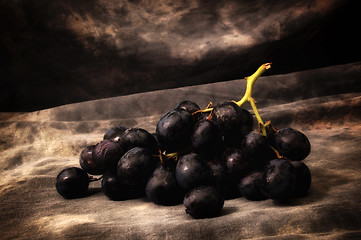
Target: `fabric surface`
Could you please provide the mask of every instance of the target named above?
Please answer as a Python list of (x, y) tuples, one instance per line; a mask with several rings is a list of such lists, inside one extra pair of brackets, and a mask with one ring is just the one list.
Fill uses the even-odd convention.
[[(111, 201), (101, 191), (99, 182), (91, 183), (88, 197), (66, 201), (55, 191), (55, 178), (64, 167), (79, 166), (79, 156), (82, 149), (101, 140), (106, 130), (115, 126), (140, 127), (154, 133), (158, 119), (182, 100), (194, 100), (204, 109), (210, 101), (214, 103), (241, 99), (245, 89), (245, 80), (238, 80), (144, 93), (71, 104), (24, 114), (1, 115), (0, 128), (0, 207), (0, 239), (357, 239), (361, 238), (361, 195), (360, 191), (361, 119), (361, 61), (349, 64), (287, 74), (261, 77), (256, 83), (253, 95), (264, 121), (271, 120), (278, 129), (287, 126), (301, 130), (308, 136), (312, 147), (311, 153), (304, 161), (310, 168), (312, 175), (312, 183), (308, 196), (282, 203), (271, 200), (253, 202), (242, 198), (226, 200), (221, 216), (209, 219), (195, 220), (185, 214), (183, 205), (169, 207), (156, 205), (144, 199), (121, 201)], [(245, 108), (251, 109), (246, 103)]]

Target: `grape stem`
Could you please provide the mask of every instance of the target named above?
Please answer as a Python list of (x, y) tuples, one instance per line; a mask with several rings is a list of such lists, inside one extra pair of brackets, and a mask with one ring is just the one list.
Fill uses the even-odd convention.
[(260, 66), (255, 73), (254, 73), (250, 76), (245, 78), (247, 82), (246, 91), (244, 95), (240, 101), (236, 102), (236, 103), (240, 108), (244, 103), (249, 102), (253, 110), (257, 120), (260, 128), (260, 132), (265, 136), (266, 136), (266, 125), (263, 121), (260, 115), (256, 106), (256, 102), (252, 96), (252, 92), (253, 86), (257, 79), (267, 70), (271, 68), (271, 63), (265, 63)]
[(92, 182), (101, 180), (103, 177), (103, 176), (97, 178), (93, 176), (89, 176), (89, 182)]
[[(259, 125), (260, 131), (265, 137), (266, 135), (266, 127), (271, 123), (264, 123), (260, 115), (256, 106), (256, 102), (252, 96), (252, 92), (253, 86), (257, 79), (267, 70), (271, 68), (271, 63), (265, 63), (260, 66), (255, 73), (254, 72), (251, 76), (244, 78), (247, 82), (246, 91), (242, 99), (237, 102), (235, 102), (240, 108), (244, 103), (249, 102), (253, 110)], [(203, 110), (199, 110), (191, 114), (193, 115), (200, 112), (204, 113), (205, 112), (212, 112), (213, 108), (209, 107), (213, 104), (211, 102), (207, 107), (207, 108)], [(208, 119), (210, 119), (211, 115), (209, 115)]]

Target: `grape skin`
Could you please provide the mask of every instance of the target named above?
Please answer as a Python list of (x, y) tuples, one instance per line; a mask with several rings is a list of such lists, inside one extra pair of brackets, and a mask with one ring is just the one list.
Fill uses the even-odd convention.
[(190, 153), (183, 156), (179, 159), (176, 168), (176, 178), (178, 183), (183, 189), (187, 191), (195, 187), (202, 185), (209, 185), (212, 181), (209, 169), (204, 161), (198, 154), (194, 153)]
[(305, 163), (298, 161), (293, 161), (292, 164), (294, 166), (296, 173), (297, 178), (294, 191), (293, 192), (292, 196), (295, 197), (302, 197), (306, 195), (311, 185), (311, 173), (309, 169)]
[(148, 182), (145, 189), (146, 195), (151, 201), (158, 205), (167, 205), (165, 206), (175, 205), (181, 203), (184, 195), (182, 190), (179, 185), (176, 179), (174, 167), (171, 167), (162, 165), (156, 168)]
[(236, 147), (240, 145), (242, 138), (246, 135), (252, 130), (253, 124), (253, 118), (249, 111), (246, 110), (239, 107), (236, 103), (232, 102), (226, 102), (219, 104), (214, 107), (211, 116), (211, 118), (218, 126), (223, 133), (224, 143), (231, 147)]
[(141, 189), (138, 189), (134, 188), (130, 185), (125, 184), (121, 181), (120, 180), (116, 173), (115, 173), (111, 171), (107, 171), (103, 176), (102, 181), (102, 185), (101, 183), (103, 193), (111, 200), (117, 201), (131, 199), (139, 197), (143, 194), (142, 193)]
[(294, 161), (300, 161), (306, 158), (309, 154), (311, 150), (311, 146), (309, 141), (307, 137), (301, 132), (292, 128), (285, 128), (278, 130), (274, 137), (273, 141), (274, 143), (274, 147), (278, 150), (281, 155), (290, 159)]
[(96, 144), (93, 150), (92, 155), (94, 162), (104, 170), (111, 170), (115, 169), (119, 160), (124, 153), (124, 151), (120, 146), (119, 144), (109, 140), (102, 140), (102, 141)]
[(168, 153), (178, 152), (183, 150), (191, 145), (191, 135), (193, 131), (193, 120), (192, 115), (188, 112), (182, 109), (178, 109), (176, 110), (171, 110), (161, 117), (157, 124), (156, 131), (158, 142), (161, 148)]
[(276, 199), (280, 200), (290, 198), (295, 188), (296, 182), (297, 181), (295, 168), (289, 160), (282, 158), (272, 160), (267, 164), (263, 173), (261, 188), (262, 192), (268, 197), (272, 199)]
[(209, 186), (201, 186), (194, 189), (187, 193), (184, 199), (183, 203), (186, 208), (185, 212), (195, 219), (205, 218), (209, 218), (219, 216), (223, 207), (224, 203), (224, 199), (220, 193), (213, 187)]
[(251, 173), (242, 179), (241, 180), (239, 186), (239, 190), (244, 197), (249, 200), (255, 201), (264, 200), (268, 198), (262, 193), (261, 188), (263, 173), (259, 171), (257, 171)]
[(249, 169), (249, 163), (245, 153), (240, 149), (236, 148), (228, 148), (223, 154), (223, 162), (225, 162), (227, 168), (227, 172), (234, 182), (237, 182), (248, 173)]
[(121, 158), (118, 163), (117, 170), (117, 174), (121, 182), (127, 185), (133, 186), (135, 189), (140, 188), (144, 189), (145, 186), (149, 178), (153, 172), (156, 166), (156, 162), (153, 156), (151, 151), (143, 148), (135, 147), (126, 152)]
[(158, 151), (157, 150), (157, 144), (156, 140), (154, 136), (144, 129), (140, 128), (130, 128), (126, 130), (125, 130), (121, 137), (122, 138), (121, 145), (124, 150), (127, 151), (135, 147), (147, 148), (148, 149), (154, 152)]
[(174, 108), (177, 109), (181, 109), (185, 110), (191, 114), (192, 114), (197, 111), (200, 110), (200, 107), (194, 102), (188, 100), (184, 100), (186, 101), (183, 101), (177, 104), (178, 105)]
[(65, 198), (68, 199), (78, 198), (84, 196), (88, 189), (89, 183), (89, 177), (87, 173), (83, 170), (79, 168), (75, 167), (70, 167), (72, 168), (67, 168), (61, 171), (58, 175), (56, 179), (56, 189), (59, 194)]
[(94, 175), (99, 175), (103, 174), (105, 170), (104, 169), (103, 167), (98, 165), (94, 160), (93, 155), (93, 151), (95, 147), (95, 145), (92, 145), (87, 147), (82, 150), (80, 156), (79, 161), (81, 168), (87, 172), (88, 173)]
[(103, 140), (110, 140), (115, 142), (119, 142), (120, 139), (122, 135), (127, 128), (122, 126), (118, 126), (108, 129), (104, 135)]
[(191, 137), (193, 147), (197, 153), (205, 157), (205, 159), (210, 159), (211, 161), (212, 156), (219, 154), (223, 148), (221, 133), (218, 127), (211, 121), (204, 119), (195, 123), (193, 133)]
[(263, 169), (266, 164), (271, 160), (277, 158), (277, 156), (273, 150), (269, 147), (267, 139), (268, 138), (263, 135), (253, 131), (246, 135), (242, 142), (242, 149), (247, 156), (249, 160), (250, 166), (251, 167), (258, 170)]

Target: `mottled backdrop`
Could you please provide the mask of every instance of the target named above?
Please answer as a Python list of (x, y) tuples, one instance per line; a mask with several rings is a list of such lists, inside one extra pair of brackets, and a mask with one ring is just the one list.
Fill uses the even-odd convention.
[(359, 43), (361, 38), (356, 31), (360, 16), (355, 0), (302, 0), (278, 1), (260, 0), (250, 1), (228, 0), (220, 1), (194, 0), (162, 0), (158, 1), (142, 0), (88, 0), (84, 1), (56, 0), (16, 1), (0, 0), (0, 111), (22, 111), (37, 110), (69, 103), (146, 91), (236, 79), (248, 75), (261, 63), (271, 61), (275, 63), (272, 74), (283, 73), (356, 61), (360, 59)]

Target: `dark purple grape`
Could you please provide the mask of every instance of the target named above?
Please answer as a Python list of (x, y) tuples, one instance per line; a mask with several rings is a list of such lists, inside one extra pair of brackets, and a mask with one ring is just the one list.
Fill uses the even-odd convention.
[(143, 190), (148, 180), (152, 174), (156, 166), (156, 162), (151, 151), (147, 149), (143, 148), (135, 147), (126, 152), (121, 158), (118, 163), (117, 174), (119, 178), (122, 183), (127, 185), (134, 186), (134, 188), (142, 188)]
[(124, 151), (120, 146), (119, 144), (110, 140), (102, 140), (102, 141), (95, 145), (92, 155), (94, 162), (103, 169), (113, 170), (116, 169), (117, 164), (120, 159), (124, 153)]
[(75, 167), (70, 167), (72, 168), (67, 168), (61, 171), (58, 175), (56, 179), (56, 189), (58, 193), (62, 196), (67, 199), (71, 199), (76, 198), (83, 197), (87, 191), (89, 186), (89, 177), (87, 173), (82, 169)]
[(227, 169), (227, 171), (229, 175), (233, 180), (235, 182), (238, 184), (239, 180), (245, 176), (249, 171), (250, 169), (249, 163), (245, 153), (240, 149), (234, 148), (228, 148), (223, 154), (223, 158), (221, 159), (225, 162)]
[(239, 107), (236, 103), (232, 102), (225, 102), (220, 104), (219, 104), (214, 107), (212, 112), (211, 119), (217, 124), (224, 135), (224, 140), (227, 145), (233, 147), (240, 145), (243, 137), (249, 133), (252, 129), (253, 125), (253, 118), (249, 111), (246, 110)]
[(272, 126), (274, 125), (269, 124), (271, 125), (267, 125), (266, 128), (267, 140), (269, 145), (274, 146), (274, 136), (278, 130), (277, 129)]
[(154, 136), (147, 131), (141, 128), (130, 128), (126, 130), (125, 130), (122, 136), (122, 139), (121, 146), (127, 151), (135, 147), (146, 148), (154, 152), (156, 152), (158, 148), (157, 146), (157, 142)]
[(103, 138), (103, 140), (110, 140), (115, 142), (119, 142), (121, 138), (122, 135), (127, 128), (126, 128), (122, 126), (118, 126), (108, 129)]
[(276, 159), (272, 160), (267, 164), (263, 173), (262, 180), (261, 189), (264, 194), (268, 197), (272, 199), (280, 199), (278, 200), (286, 199), (292, 197), (293, 192), (295, 188), (296, 182), (297, 181), (295, 168), (291, 162), (292, 161), (282, 158), (280, 159)]
[(160, 146), (164, 150), (168, 153), (178, 152), (183, 150), (191, 145), (191, 135), (193, 131), (193, 119), (191, 114), (184, 110), (180, 109), (176, 110), (172, 110), (167, 113), (163, 116), (162, 116), (157, 125), (156, 129), (157, 139)]
[(181, 203), (184, 196), (184, 194), (176, 179), (175, 172), (175, 168), (162, 165), (156, 168), (148, 182), (145, 189), (146, 194), (148, 198), (153, 202), (158, 205), (168, 205), (166, 206), (175, 205)]
[(213, 180), (213, 182), (212, 186), (213, 186), (223, 195), (225, 199), (231, 199), (235, 198), (240, 197), (240, 193), (237, 189), (236, 181), (232, 181), (232, 179), (229, 174), (228, 175), (226, 164), (222, 161), (218, 161), (216, 158), (215, 160), (208, 162), (207, 163), (211, 175)]
[(94, 175), (100, 175), (104, 173), (104, 171), (105, 171), (103, 166), (99, 166), (94, 160), (93, 155), (93, 150), (95, 147), (95, 145), (92, 145), (87, 147), (82, 150), (80, 156), (79, 161), (81, 168), (87, 172), (88, 173)]
[(132, 199), (140, 197), (143, 193), (141, 189), (134, 188), (130, 185), (127, 185), (121, 182), (117, 174), (111, 171), (107, 171), (103, 176), (102, 181), (102, 190), (105, 195), (110, 199), (116, 201), (123, 200)]
[(249, 160), (250, 166), (254, 169), (263, 169), (266, 164), (267, 163), (271, 160), (277, 158), (277, 156), (274, 151), (268, 144), (267, 137), (261, 134), (260, 134), (253, 131), (248, 134), (245, 137), (242, 143), (242, 149), (247, 156)]
[(181, 109), (185, 110), (191, 114), (201, 109), (200, 108), (195, 102), (194, 102), (187, 100), (181, 102), (174, 108), (177, 109)]
[(290, 128), (283, 128), (278, 131), (274, 136), (273, 140), (274, 144), (274, 147), (278, 150), (281, 155), (294, 161), (300, 161), (304, 159), (309, 155), (311, 148), (310, 142), (306, 136), (301, 132), (297, 130)]
[(255, 201), (264, 200), (268, 198), (262, 193), (261, 188), (263, 173), (259, 171), (255, 172), (253, 172), (241, 179), (239, 186), (239, 190), (244, 197), (249, 200)]
[(211, 184), (213, 179), (212, 179), (208, 168), (205, 162), (198, 154), (194, 153), (188, 153), (190, 154), (183, 155), (178, 161), (176, 168), (176, 177), (177, 181), (182, 188), (187, 191), (198, 186)]
[(307, 165), (302, 162), (298, 161), (295, 161), (291, 162), (295, 169), (296, 173), (297, 179), (293, 193), (293, 197), (301, 197), (305, 196), (311, 185), (311, 173)]
[(194, 131), (191, 138), (193, 147), (197, 153), (203, 156), (206, 160), (215, 155), (219, 154), (223, 150), (223, 145), (221, 133), (218, 127), (212, 121), (204, 119), (199, 121), (195, 123), (194, 127)]
[(183, 203), (186, 208), (186, 213), (196, 219), (216, 217), (220, 215), (222, 209), (224, 204), (224, 199), (220, 193), (213, 187), (209, 186), (201, 186), (192, 190), (186, 194), (184, 198)]

